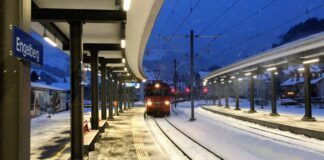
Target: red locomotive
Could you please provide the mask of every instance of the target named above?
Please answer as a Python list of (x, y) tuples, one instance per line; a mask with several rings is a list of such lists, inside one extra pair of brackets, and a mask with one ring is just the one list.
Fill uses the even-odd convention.
[(144, 100), (145, 98), (145, 103), (146, 111), (147, 115), (156, 116), (165, 116), (163, 115), (169, 116), (170, 114), (171, 106), (170, 99), (171, 101), (170, 92), (170, 87), (168, 84), (161, 81), (152, 81), (147, 84), (144, 89), (145, 95)]

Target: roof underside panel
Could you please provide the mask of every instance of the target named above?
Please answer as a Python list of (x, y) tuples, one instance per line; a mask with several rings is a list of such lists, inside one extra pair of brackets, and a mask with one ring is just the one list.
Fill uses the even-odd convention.
[(126, 36), (126, 45), (127, 43), (126, 52), (126, 58), (130, 68), (137, 78), (141, 79), (145, 79), (142, 68), (142, 63), (144, 54), (144, 50), (146, 46), (148, 39), (160, 9), (164, 1), (165, 0), (136, 0), (132, 1), (131, 8), (127, 13)]

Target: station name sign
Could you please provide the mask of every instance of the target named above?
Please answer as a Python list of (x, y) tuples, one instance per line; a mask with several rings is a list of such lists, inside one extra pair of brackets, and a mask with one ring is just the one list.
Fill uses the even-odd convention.
[(12, 31), (12, 44), (13, 48), (12, 49), (13, 55), (17, 57), (25, 60), (39, 65), (43, 65), (43, 45), (38, 41), (17, 27), (15, 26), (13, 26)]

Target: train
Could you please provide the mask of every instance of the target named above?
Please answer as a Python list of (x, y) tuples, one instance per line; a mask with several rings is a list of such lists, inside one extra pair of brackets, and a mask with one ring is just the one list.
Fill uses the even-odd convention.
[(149, 82), (148, 81), (144, 88), (144, 96), (146, 112), (147, 115), (156, 117), (159, 116), (170, 116), (171, 108), (171, 102), (170, 87), (167, 83), (157, 80)]

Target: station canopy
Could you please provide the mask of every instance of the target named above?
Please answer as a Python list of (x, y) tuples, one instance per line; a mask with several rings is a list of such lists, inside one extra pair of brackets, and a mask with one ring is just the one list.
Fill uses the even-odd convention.
[[(118, 59), (126, 58), (126, 63), (116, 63), (106, 64), (110, 67), (128, 67), (133, 75), (139, 79), (145, 79), (142, 64), (145, 48), (150, 34), (156, 18), (163, 3), (163, 0), (131, 0), (130, 8), (126, 13), (126, 21), (114, 21), (101, 23), (93, 22), (85, 22), (83, 26), (83, 44), (111, 44), (113, 49), (115, 45), (119, 47), (124, 34), (126, 45), (125, 53), (123, 53), (122, 49), (115, 49), (99, 51), (99, 57)], [(64, 9), (89, 10), (116, 11), (116, 13), (121, 13), (123, 0), (44, 0), (33, 0), (33, 12), (35, 9)], [(32, 15), (32, 29), (42, 35), (44, 34), (44, 25), (47, 30), (46, 34), (57, 42), (59, 47), (69, 53), (69, 48), (68, 46), (70, 34), (69, 29), (69, 25), (67, 21), (45, 21), (34, 19), (34, 12)], [(89, 51), (84, 46), (84, 53), (89, 55)], [(60, 13), (55, 13), (59, 16)], [(45, 15), (37, 15), (40, 16), (47, 16)]]

